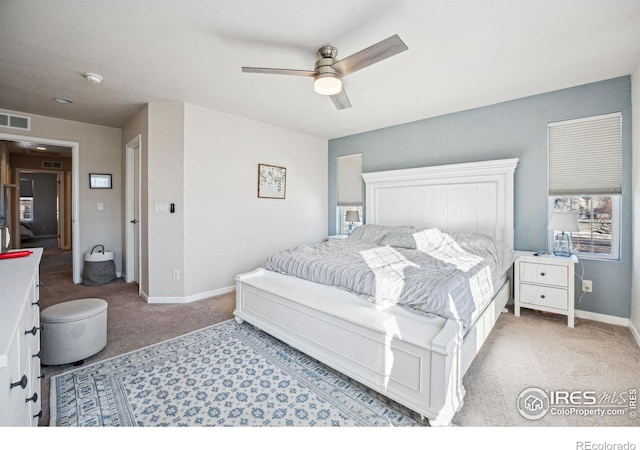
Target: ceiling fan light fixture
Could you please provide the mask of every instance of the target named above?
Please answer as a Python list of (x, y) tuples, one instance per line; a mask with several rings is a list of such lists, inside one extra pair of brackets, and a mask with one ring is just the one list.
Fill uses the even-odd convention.
[(240, 69), (245, 73), (255, 73), (314, 77), (314, 89), (316, 93), (325, 96), (329, 96), (335, 106), (339, 110), (351, 108), (351, 103), (341, 81), (343, 77), (376, 63), (382, 61), (408, 49), (407, 45), (396, 35), (392, 36), (338, 61), (336, 59), (338, 52), (335, 47), (328, 45), (320, 48), (317, 53), (319, 57), (315, 64), (314, 70), (284, 69), (280, 68), (248, 67), (244, 66)]
[(322, 73), (315, 76), (314, 89), (318, 94), (328, 96), (334, 95), (338, 93), (342, 90), (342, 83), (340, 75), (333, 73)]

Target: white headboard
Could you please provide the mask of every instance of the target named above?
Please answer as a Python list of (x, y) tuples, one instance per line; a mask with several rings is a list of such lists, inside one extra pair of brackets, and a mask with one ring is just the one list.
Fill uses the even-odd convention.
[(482, 233), (503, 241), (514, 248), (514, 173), (518, 162), (518, 158), (508, 159), (366, 173), (362, 175), (366, 185), (366, 223), (386, 225), (413, 225), (424, 228), (436, 227), (446, 232), (469, 232)]

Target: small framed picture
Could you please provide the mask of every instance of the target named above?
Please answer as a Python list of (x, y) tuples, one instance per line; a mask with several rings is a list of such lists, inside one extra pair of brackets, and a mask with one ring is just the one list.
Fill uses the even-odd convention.
[(285, 199), (286, 195), (286, 168), (277, 166), (262, 164), (258, 164), (258, 197), (261, 198)]
[(89, 173), (90, 185), (90, 189), (112, 189), (112, 174), (101, 174)]

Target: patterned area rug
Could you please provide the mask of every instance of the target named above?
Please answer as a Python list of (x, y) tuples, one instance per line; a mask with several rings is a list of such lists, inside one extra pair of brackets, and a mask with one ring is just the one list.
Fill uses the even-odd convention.
[(229, 320), (180, 337), (54, 376), (51, 380), (51, 426), (61, 426), (427, 426), (420, 416), (337, 372), (250, 325)]

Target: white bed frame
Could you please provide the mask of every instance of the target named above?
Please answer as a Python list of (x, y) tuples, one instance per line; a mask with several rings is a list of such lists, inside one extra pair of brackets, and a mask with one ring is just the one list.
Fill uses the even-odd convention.
[[(462, 378), (482, 345), (511, 296), (510, 276), (504, 277), (491, 303), (479, 314), (465, 335), (457, 321), (422, 316), (397, 306), (381, 310), (368, 301), (342, 290), (260, 269), (236, 277), (236, 309), (234, 313), (238, 322), (246, 321), (344, 374), (428, 418), (431, 425), (449, 425), (454, 415), (462, 406), (465, 393)], [(414, 225), (420, 227), (437, 227), (446, 232), (474, 232), (483, 233), (504, 241), (513, 247), (513, 181), (518, 159), (499, 160), (362, 174), (366, 184), (366, 223), (386, 225)]]

